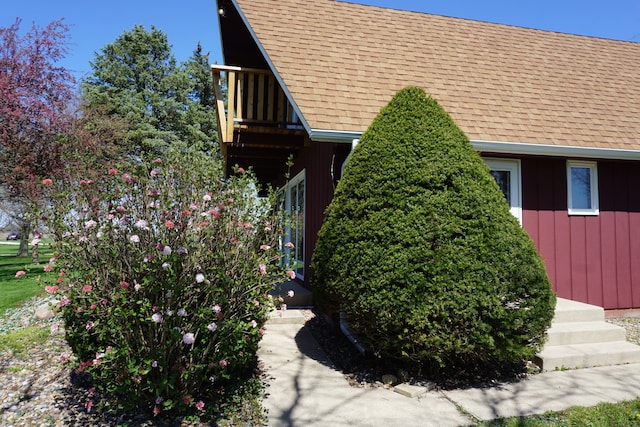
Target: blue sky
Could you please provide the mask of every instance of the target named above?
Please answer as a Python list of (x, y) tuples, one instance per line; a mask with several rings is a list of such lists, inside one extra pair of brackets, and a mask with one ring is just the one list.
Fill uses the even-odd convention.
[[(149, 29), (152, 25), (166, 33), (178, 61), (187, 60), (200, 40), (205, 52), (210, 52), (212, 62), (222, 62), (215, 4), (214, 0), (112, 0), (108, 2), (95, 2), (82, 0), (1, 0), (0, 27), (10, 26), (18, 16), (23, 19), (22, 30), (30, 27), (32, 22), (42, 26), (55, 19), (64, 18), (66, 23), (71, 24), (71, 52), (62, 65), (74, 71), (78, 77), (90, 71), (89, 62), (94, 58), (93, 54), (138, 23)], [(520, 26), (576, 34), (640, 42), (640, 0), (420, 0), (353, 0), (354, 2)]]

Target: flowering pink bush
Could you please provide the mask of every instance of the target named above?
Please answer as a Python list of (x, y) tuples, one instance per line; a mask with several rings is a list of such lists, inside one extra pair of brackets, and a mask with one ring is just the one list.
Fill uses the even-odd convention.
[(48, 286), (47, 291), (58, 295), (66, 329), (66, 338), (78, 360), (77, 370), (89, 372), (97, 388), (120, 399), (120, 404), (146, 408), (155, 414), (170, 411), (215, 411), (220, 400), (243, 387), (255, 368), (257, 347), (270, 306), (267, 294), (278, 281), (285, 280), (287, 270), (280, 267), (277, 238), (280, 223), (269, 202), (257, 199), (252, 173), (245, 171), (223, 180), (220, 164), (200, 153), (171, 151), (161, 160), (109, 166), (91, 179), (72, 177), (66, 182), (43, 182), (53, 201), (42, 215), (50, 224), (56, 253), (55, 268), (60, 271), (54, 286)]

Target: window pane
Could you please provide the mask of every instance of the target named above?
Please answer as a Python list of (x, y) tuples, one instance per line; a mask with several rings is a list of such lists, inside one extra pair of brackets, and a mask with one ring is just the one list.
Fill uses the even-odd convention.
[(572, 209), (592, 209), (591, 198), (591, 179), (590, 168), (584, 167), (571, 167), (571, 193)]
[(491, 170), (491, 173), (504, 195), (506, 200), (511, 207), (511, 175), (509, 171), (503, 171)]

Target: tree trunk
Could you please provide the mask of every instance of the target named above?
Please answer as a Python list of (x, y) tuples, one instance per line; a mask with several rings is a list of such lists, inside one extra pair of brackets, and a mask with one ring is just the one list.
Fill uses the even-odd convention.
[(30, 232), (30, 224), (26, 221), (22, 223), (20, 229), (20, 242), (18, 250), (17, 256), (28, 256), (28, 240)]

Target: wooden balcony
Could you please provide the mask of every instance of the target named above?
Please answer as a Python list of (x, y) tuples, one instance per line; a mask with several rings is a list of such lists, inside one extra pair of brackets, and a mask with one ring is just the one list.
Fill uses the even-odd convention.
[(267, 70), (228, 66), (212, 65), (214, 92), (216, 100), (218, 129), (222, 153), (228, 166), (238, 165), (245, 167), (253, 167), (261, 180), (269, 180), (277, 174), (274, 168), (280, 168), (279, 164), (286, 162), (286, 158), (304, 147), (306, 133), (290, 102), (272, 72)]

